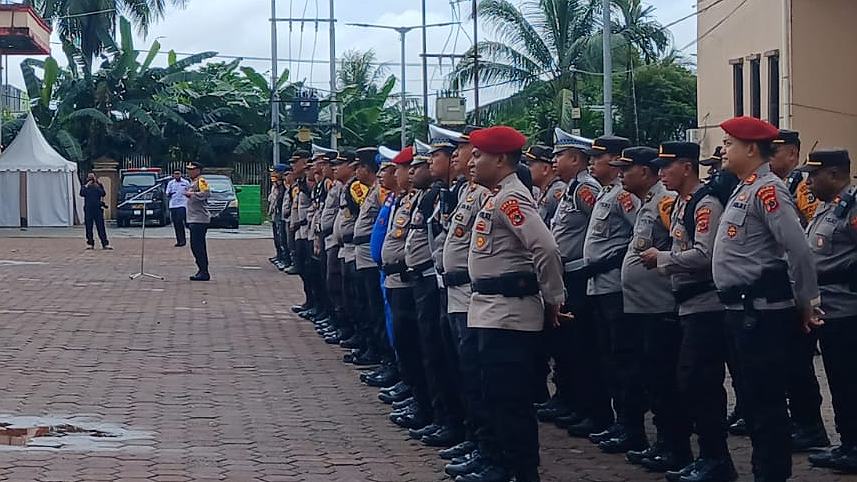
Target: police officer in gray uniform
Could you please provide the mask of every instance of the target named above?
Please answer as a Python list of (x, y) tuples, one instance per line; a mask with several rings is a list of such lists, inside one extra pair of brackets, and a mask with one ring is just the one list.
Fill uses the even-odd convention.
[(649, 394), (658, 432), (666, 435), (673, 431), (675, 408), (675, 372), (681, 334), (675, 310), (675, 303), (668, 278), (648, 269), (643, 265), (640, 253), (652, 247), (665, 250), (670, 246), (669, 221), (676, 194), (666, 189), (658, 178), (658, 150), (648, 147), (633, 147), (624, 150), (622, 156), (609, 164), (620, 168), (623, 189), (643, 202), (637, 214), (632, 237), (622, 265), (621, 280), (625, 316), (615, 325), (618, 335), (613, 338), (614, 356), (619, 370), (617, 374), (622, 410), (619, 414), (619, 423), (624, 429), (619, 435), (599, 443), (599, 448), (606, 453), (622, 453), (630, 451), (642, 451), (648, 447), (644, 426), (644, 416), (649, 404), (645, 393)]
[[(734, 480), (737, 476), (728, 450), (724, 420), (726, 415), (725, 366), (727, 347), (724, 308), (717, 297), (711, 274), (711, 258), (716, 228), (723, 210), (722, 192), (715, 192), (710, 184), (702, 185), (699, 180), (699, 144), (685, 142), (669, 142), (661, 145), (659, 153), (660, 176), (665, 187), (679, 193), (671, 215), (670, 230), (672, 240), (671, 249), (649, 248), (640, 255), (645, 266), (670, 277), (681, 323), (681, 346), (678, 352), (678, 394), (668, 400), (670, 425), (663, 427), (664, 438), (640, 455), (639, 463), (648, 469), (661, 472), (667, 471), (669, 480), (719, 480)], [(699, 459), (691, 465), (691, 422), (699, 436)]]
[(340, 199), (344, 186), (343, 182), (336, 178), (335, 171), (338, 167), (345, 163), (345, 158), (341, 157), (337, 151), (326, 153), (330, 164), (332, 176), (329, 180), (328, 187), (319, 219), (318, 229), (321, 246), (325, 253), (325, 280), (328, 296), (331, 306), (331, 324), (332, 330), (324, 338), (326, 343), (337, 344), (341, 341), (341, 334), (344, 327), (341, 321), (344, 317), (344, 308), (341, 289), (342, 281), (342, 269), (339, 254), (340, 245), (339, 241), (334, 235), (334, 225), (340, 210)]
[[(339, 154), (343, 161), (334, 168), (334, 176), (343, 183), (339, 201), (339, 210), (334, 225), (334, 237), (340, 245), (338, 256), (340, 260), (342, 272), (342, 297), (345, 319), (341, 320), (342, 329), (340, 347), (357, 350), (360, 346), (360, 338), (357, 328), (357, 315), (366, 312), (363, 308), (365, 300), (360, 297), (358, 287), (360, 283), (357, 277), (353, 239), (354, 235), (354, 227), (359, 211), (360, 204), (369, 188), (360, 183), (355, 174), (355, 168), (358, 162), (356, 151), (349, 149), (345, 149)], [(353, 357), (352, 353), (346, 353), (344, 359)]]
[(841, 438), (841, 445), (829, 451), (809, 456), (809, 460), (814, 466), (831, 468), (848, 473), (857, 473), (857, 376), (855, 370), (857, 364), (857, 264), (857, 187), (850, 186), (850, 156), (846, 150), (820, 150), (812, 153), (800, 171), (809, 172), (808, 185), (813, 194), (823, 202), (807, 229), (807, 236), (818, 271), (818, 277), (822, 298), (822, 308), (825, 313), (825, 324), (819, 328), (823, 359), (832, 397), (836, 426)]
[(557, 174), (567, 186), (560, 199), (550, 227), (559, 248), (564, 265), (564, 282), (567, 292), (565, 310), (575, 315), (573, 322), (563, 322), (558, 329), (552, 331), (550, 351), (554, 359), (554, 379), (556, 390), (554, 397), (537, 411), (540, 420), (551, 420), (562, 429), (576, 426), (575, 430), (587, 435), (598, 430), (595, 420), (612, 418), (609, 393), (597, 371), (591, 368), (591, 360), (598, 360), (597, 343), (597, 329), (591, 313), (591, 305), (586, 294), (587, 278), (583, 269), (583, 245), (591, 214), (602, 186), (589, 173), (589, 156), (584, 152), (591, 148), (593, 140), (572, 135), (556, 127), (554, 135), (553, 157)]
[[(630, 143), (628, 139), (612, 136), (605, 136), (594, 139), (592, 147), (587, 153), (592, 157), (593, 169), (609, 171), (603, 165), (608, 164), (607, 168), (612, 169), (616, 177), (599, 181), (604, 186), (596, 199), (584, 243), (583, 252), (585, 271), (588, 278), (587, 294), (593, 303), (594, 315), (599, 331), (598, 341), (599, 369), (609, 388), (614, 408), (619, 416), (622, 411), (621, 399), (617, 381), (618, 370), (617, 359), (614, 355), (614, 346), (621, 346), (624, 313), (621, 280), (621, 266), (631, 238), (635, 221), (641, 202), (637, 197), (621, 188), (617, 168), (609, 166), (610, 161), (616, 160)], [(597, 427), (589, 438), (594, 444), (620, 436), (624, 430), (621, 425), (614, 423), (613, 412), (598, 414)], [(573, 427), (568, 432), (575, 436), (588, 436)]]
[(482, 405), (488, 423), (479, 440), (479, 457), (483, 462), (476, 472), (457, 477), (456, 482), (507, 482), (514, 477), (517, 482), (538, 482), (539, 449), (538, 426), (532, 399), (533, 362), (541, 330), (545, 324), (556, 325), (559, 307), (566, 300), (562, 279), (562, 265), (557, 245), (546, 226), (539, 217), (532, 197), (515, 173), (526, 138), (511, 127), (497, 126), (476, 131), (469, 137), (474, 148), (474, 165), (476, 181), (494, 192), (477, 215), (470, 245), (469, 269), (473, 291), (468, 313), (468, 326), (477, 330), (479, 363), (483, 390)]
[(713, 277), (721, 302), (725, 305), (727, 326), (737, 346), (738, 363), (742, 372), (746, 417), (753, 444), (753, 473), (757, 480), (782, 482), (791, 476), (791, 433), (786, 404), (787, 374), (790, 354), (784, 349), (793, 330), (808, 329), (818, 324), (820, 299), (813, 260), (801, 227), (793, 200), (781, 179), (771, 172), (768, 162), (771, 152), (771, 141), (777, 137), (779, 131), (769, 123), (755, 118), (739, 117), (723, 122), (720, 127), (725, 131), (724, 167), (742, 180), (729, 200), (719, 224), (712, 259)]
[(295, 246), (295, 265), (302, 282), (306, 301), (301, 305), (291, 307), (296, 312), (303, 317), (307, 317), (315, 313), (317, 307), (313, 285), (310, 278), (310, 258), (312, 254), (312, 245), (308, 215), (311, 204), (311, 190), (307, 178), (307, 165), (310, 155), (307, 151), (299, 150), (292, 155), (292, 163), (295, 182), (291, 189), (292, 199), (290, 219), (290, 230), (293, 234)]
[(549, 228), (567, 185), (558, 175), (555, 169), (554, 156), (551, 148), (541, 145), (535, 145), (528, 148), (524, 155), (523, 160), (529, 167), (532, 177), (534, 186), (538, 188), (536, 200), (540, 216)]

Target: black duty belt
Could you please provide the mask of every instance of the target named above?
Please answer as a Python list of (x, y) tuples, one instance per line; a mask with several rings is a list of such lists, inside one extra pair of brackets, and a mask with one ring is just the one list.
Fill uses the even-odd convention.
[(474, 292), (486, 295), (500, 295), (508, 297), (525, 297), (539, 294), (540, 290), (537, 277), (533, 272), (520, 272), (518, 273), (511, 273), (492, 278), (484, 278), (473, 280), (470, 286)]
[(857, 266), (842, 270), (820, 273), (818, 273), (818, 285), (822, 286), (835, 285), (848, 285), (850, 290), (853, 292), (857, 292)]
[(783, 261), (774, 266), (763, 270), (761, 277), (750, 285), (732, 287), (722, 290), (718, 290), (718, 296), (722, 303), (728, 305), (742, 304), (747, 308), (751, 308), (753, 299), (764, 299), (771, 303), (782, 302), (794, 299), (787, 267), (787, 264)]
[(353, 244), (356, 245), (364, 245), (369, 243), (372, 236), (368, 235), (362, 235), (360, 236), (354, 236), (353, 239)]
[(328, 236), (332, 235), (333, 231), (333, 229), (332, 227), (320, 231), (319, 235), (321, 236), (319, 237), (325, 238)]
[(344, 234), (343, 237), (343, 243), (353, 244), (353, 240), (354, 238), (353, 234)]
[(627, 251), (627, 247), (614, 254), (604, 259), (589, 263), (584, 269), (587, 276), (591, 278), (597, 275), (605, 273), (622, 267), (622, 264)]
[(308, 224), (308, 220), (302, 220), (297, 223), (297, 226), (300, 227), (307, 226)]
[(402, 273), (401, 277), (404, 282), (416, 281), (425, 278), (424, 273), (435, 266), (432, 260), (430, 260), (408, 268)]
[(402, 262), (391, 264), (382, 265), (381, 269), (386, 276), (390, 276), (392, 275), (404, 273), (407, 269), (406, 265), (403, 260)]
[(459, 271), (454, 271), (448, 272), (443, 274), (443, 278), (445, 286), (449, 287), (453, 287), (465, 285), (471, 282), (468, 270), (461, 270)]
[(674, 298), (679, 305), (697, 296), (702, 294), (717, 291), (713, 281), (706, 281), (704, 282), (698, 282), (683, 286), (673, 291)]

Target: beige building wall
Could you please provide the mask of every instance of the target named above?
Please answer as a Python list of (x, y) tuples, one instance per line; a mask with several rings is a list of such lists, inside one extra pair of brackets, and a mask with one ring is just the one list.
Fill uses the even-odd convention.
[[(701, 0), (698, 4), (698, 34), (701, 38), (698, 45), (698, 123), (703, 154), (708, 154), (721, 142), (723, 134), (717, 124), (734, 115), (733, 71), (731, 63), (743, 58), (744, 78), (744, 115), (751, 114), (750, 74), (750, 57), (759, 56), (761, 71), (761, 118), (768, 120), (769, 83), (767, 54), (776, 53), (780, 54), (780, 126), (787, 126), (801, 132), (805, 156), (817, 141), (819, 147), (845, 147), (851, 152), (853, 161), (857, 161), (857, 31), (857, 0), (723, 0)], [(792, 10), (784, 17), (784, 8), (788, 5)], [(857, 175), (857, 162), (852, 163)], [(790, 95), (790, 105), (784, 105)], [(787, 24), (788, 35), (783, 34)]]
[(793, 129), (800, 130), (806, 156), (816, 141), (819, 148), (842, 147), (850, 151), (852, 159), (852, 172), (857, 175), (857, 88), (857, 30), (854, 26), (857, 21), (857, 0), (792, 0), (792, 93)]
[[(723, 134), (718, 125), (734, 115), (732, 60), (744, 59), (752, 55), (760, 55), (762, 75), (761, 89), (763, 118), (767, 117), (767, 71), (764, 53), (780, 49), (783, 36), (783, 0), (726, 0), (720, 3), (715, 0), (700, 0), (696, 6), (701, 13), (697, 16), (699, 41), (698, 48), (698, 120), (703, 154), (710, 154), (722, 141)], [(750, 72), (749, 61), (744, 60), (744, 105), (745, 115), (750, 113)]]

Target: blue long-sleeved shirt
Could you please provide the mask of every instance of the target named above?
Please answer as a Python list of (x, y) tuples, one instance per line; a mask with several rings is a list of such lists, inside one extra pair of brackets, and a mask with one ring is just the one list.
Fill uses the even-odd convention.
[(381, 267), (382, 262), (382, 248), (388, 227), (389, 223), (389, 219), (392, 214), (396, 201), (396, 195), (391, 192), (387, 197), (377, 216), (370, 238), (370, 247), (372, 259)]

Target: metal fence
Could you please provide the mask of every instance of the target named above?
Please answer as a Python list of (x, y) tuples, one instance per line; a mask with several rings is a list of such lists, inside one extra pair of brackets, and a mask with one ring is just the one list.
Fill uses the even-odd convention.
[[(235, 184), (258, 185), (262, 184), (268, 180), (268, 163), (264, 161), (246, 161), (244, 162), (235, 162), (224, 168), (213, 168), (211, 169), (230, 174)], [(177, 170), (184, 172), (185, 170), (186, 161), (180, 159), (166, 162), (154, 162), (150, 156), (144, 155), (134, 155), (126, 157), (120, 161), (119, 165), (120, 169), (124, 169), (150, 167), (161, 167), (165, 175)]]

